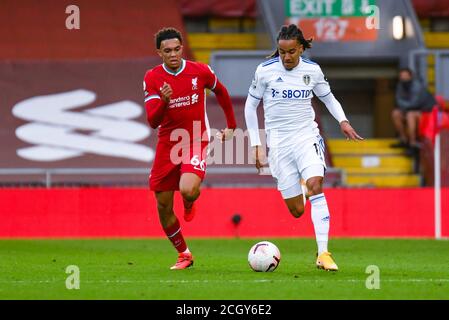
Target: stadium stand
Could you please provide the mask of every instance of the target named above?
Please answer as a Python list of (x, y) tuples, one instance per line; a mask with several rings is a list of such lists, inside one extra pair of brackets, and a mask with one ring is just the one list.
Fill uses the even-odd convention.
[[(344, 141), (332, 139), (328, 141), (330, 151), (336, 167), (345, 169), (346, 175), (346, 185), (350, 186), (395, 187), (405, 187), (432, 186), (434, 180), (433, 164), (434, 160), (433, 153), (433, 142), (435, 135), (434, 117), (432, 112), (423, 113), (419, 132), (423, 146), (417, 158), (406, 156), (406, 149), (394, 149), (390, 147), (395, 139), (387, 138), (368, 139), (361, 143), (357, 149), (347, 145)], [(414, 0), (412, 3), (423, 31), (425, 46), (429, 49), (449, 49), (449, 1), (428, 1)], [(426, 57), (427, 67), (424, 77), (430, 91), (436, 94), (435, 56), (430, 54)], [(435, 110), (443, 111), (445, 103), (443, 96), (438, 96), (439, 106), (435, 106)], [(445, 128), (445, 112), (441, 114), (442, 120), (440, 124)], [(443, 162), (445, 163), (445, 154), (443, 154)], [(443, 176), (447, 175), (444, 170)]]
[[(155, 52), (154, 35), (162, 26), (173, 26), (179, 29), (187, 39), (178, 0), (157, 1), (133, 0), (128, 2), (118, 1), (77, 1), (80, 12), (80, 29), (66, 29), (66, 21), (70, 13), (66, 12), (68, 3), (54, 0), (32, 1), (6, 1), (0, 2), (0, 90), (2, 94), (1, 122), (0, 139), (9, 143), (2, 145), (0, 165), (2, 172), (0, 180), (3, 185), (47, 186), (52, 185), (119, 185), (124, 183), (146, 185), (149, 166), (156, 140), (147, 127), (143, 101), (142, 81), (145, 71), (160, 63), (160, 58)], [(135, 174), (117, 174), (117, 169), (104, 174), (81, 173), (75, 170), (106, 168), (136, 168)], [(100, 148), (97, 132), (102, 123), (123, 132), (123, 138), (103, 136)], [(122, 142), (135, 149), (136, 157), (132, 158), (112, 155)], [(59, 97), (70, 98), (72, 106), (62, 112)], [(61, 132), (54, 132), (62, 123), (69, 128), (69, 135), (62, 139)], [(39, 134), (33, 130), (44, 123), (51, 132)], [(48, 109), (37, 114), (33, 112), (39, 102)], [(186, 40), (184, 52), (186, 58), (192, 57)], [(133, 138), (127, 135), (138, 129), (143, 135)], [(123, 124), (132, 126), (131, 132), (124, 133)], [(78, 141), (78, 146), (73, 145), (74, 139)], [(60, 169), (67, 169), (63, 175)]]
[(257, 48), (255, 28), (257, 13), (255, 0), (237, 1), (239, 0), (221, 1), (199, 1), (201, 0), (187, 1), (180, 1), (181, 10), (188, 33), (188, 40), (196, 61), (200, 61), (205, 63), (209, 63), (210, 54), (215, 50), (253, 50)]
[[(177, 0), (156, 1), (134, 0), (124, 2), (119, 0), (102, 0), (96, 1), (82, 0), (75, 2), (80, 10), (80, 29), (68, 31), (65, 26), (66, 18), (70, 15), (65, 12), (69, 3), (65, 1), (49, 0), (36, 1), (26, 0), (18, 2), (13, 0), (3, 0), (0, 5), (0, 59), (48, 59), (116, 59), (139, 58), (151, 56), (157, 56), (154, 49), (153, 38), (154, 33), (163, 26), (168, 25), (175, 27), (184, 32), (184, 26), (179, 6)], [(191, 55), (186, 44), (186, 57)]]
[[(448, 20), (449, 14), (449, 1), (445, 0), (441, 1), (431, 1), (413, 0), (413, 5), (420, 20), (420, 24), (422, 28), (426, 47), (430, 49), (449, 49), (449, 24)], [(427, 64), (428, 66), (426, 78), (429, 89), (432, 93), (435, 93), (435, 75), (434, 68), (435, 60), (433, 56), (429, 55), (427, 58)]]
[[(419, 133), (422, 143), (422, 148), (419, 156), (420, 170), (423, 176), (423, 185), (429, 186), (433, 186), (434, 182), (434, 146), (436, 131), (441, 130), (442, 143), (441, 148), (442, 152), (441, 154), (442, 170), (441, 174), (442, 186), (449, 186), (449, 178), (448, 165), (449, 161), (447, 141), (449, 137), (448, 129), (449, 99), (436, 91), (435, 56), (430, 54), (426, 57), (427, 69), (424, 77), (430, 91), (435, 94), (437, 104), (431, 112), (424, 113), (421, 119), (419, 127)], [(423, 30), (425, 44), (428, 49), (441, 50), (449, 50), (449, 0), (435, 1), (412, 0), (413, 5)]]
[(394, 149), (389, 146), (397, 140), (393, 139), (368, 139), (362, 142), (356, 147), (344, 140), (332, 139), (329, 142), (330, 149), (335, 166), (339, 168), (344, 168), (346, 175), (346, 185), (354, 187), (366, 186), (371, 187), (419, 187), (421, 183), (419, 174), (415, 174), (413, 160), (403, 154), (403, 150)]

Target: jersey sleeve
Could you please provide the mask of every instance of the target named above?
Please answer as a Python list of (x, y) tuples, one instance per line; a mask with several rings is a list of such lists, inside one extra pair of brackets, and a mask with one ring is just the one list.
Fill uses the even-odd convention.
[(218, 79), (214, 72), (210, 66), (206, 64), (201, 64), (203, 71), (203, 76), (205, 83), (205, 87), (211, 90), (214, 90), (217, 84)]
[(266, 84), (263, 80), (263, 76), (262, 78), (261, 73), (260, 65), (256, 70), (255, 74), (250, 87), (249, 90), (249, 95), (254, 98), (260, 100), (263, 98), (264, 93), (266, 89)]
[(331, 92), (330, 86), (321, 69), (321, 68), (318, 67), (317, 76), (317, 84), (316, 82), (314, 89), (313, 87), (313, 91), (317, 97), (322, 98), (330, 94)]
[(153, 99), (161, 99), (158, 91), (156, 90), (154, 81), (152, 79), (151, 72), (147, 72), (145, 76), (143, 81), (144, 101), (146, 103)]

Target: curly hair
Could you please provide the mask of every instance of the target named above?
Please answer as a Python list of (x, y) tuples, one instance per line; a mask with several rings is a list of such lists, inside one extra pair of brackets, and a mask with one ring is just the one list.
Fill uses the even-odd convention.
[[(278, 34), (277, 38), (277, 42), (279, 42), (279, 40), (296, 40), (299, 44), (303, 45), (304, 50), (308, 49), (312, 47), (312, 44), (313, 38), (305, 39), (305, 38), (302, 32), (298, 27), (298, 26), (294, 24), (289, 24), (291, 25), (286, 25), (282, 26)], [(277, 48), (272, 54), (267, 57), (271, 58), (279, 56), (279, 53)]]
[(174, 28), (169, 27), (171, 28), (164, 28), (158, 31), (155, 35), (156, 49), (160, 49), (162, 41), (170, 39), (178, 39), (182, 45), (182, 37), (181, 32)]

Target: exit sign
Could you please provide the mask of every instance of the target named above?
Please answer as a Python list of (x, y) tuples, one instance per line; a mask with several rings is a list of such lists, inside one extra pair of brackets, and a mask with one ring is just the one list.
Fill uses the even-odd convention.
[[(372, 26), (373, 15), (377, 15), (376, 19), (379, 19), (378, 12), (376, 5), (376, 0), (285, 0), (287, 23), (294, 23), (298, 25), (303, 32), (306, 38), (313, 36), (315, 41), (334, 41), (375, 41), (377, 38), (377, 29)], [(370, 20), (367, 24), (367, 19), (372, 19)]]
[(376, 0), (288, 0), (286, 3), (286, 11), (288, 17), (333, 17), (354, 16), (359, 17), (369, 15), (369, 5), (375, 5)]

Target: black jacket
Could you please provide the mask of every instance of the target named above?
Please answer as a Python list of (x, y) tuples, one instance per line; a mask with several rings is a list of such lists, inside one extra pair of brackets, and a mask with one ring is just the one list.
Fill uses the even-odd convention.
[(410, 84), (408, 90), (405, 85), (401, 82), (398, 83), (396, 90), (396, 103), (400, 110), (405, 111), (410, 111), (414, 110), (419, 111), (431, 111), (436, 102), (435, 98), (423, 84), (417, 79), (413, 79)]

